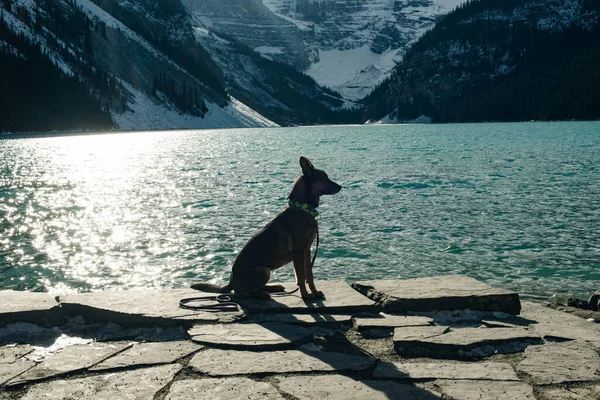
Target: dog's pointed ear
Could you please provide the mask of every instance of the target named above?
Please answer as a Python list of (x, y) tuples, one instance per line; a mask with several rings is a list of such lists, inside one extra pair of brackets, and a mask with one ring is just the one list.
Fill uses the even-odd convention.
[(314, 167), (312, 163), (305, 157), (301, 156), (299, 160), (299, 161), (303, 174), (306, 175), (310, 174), (314, 169)]

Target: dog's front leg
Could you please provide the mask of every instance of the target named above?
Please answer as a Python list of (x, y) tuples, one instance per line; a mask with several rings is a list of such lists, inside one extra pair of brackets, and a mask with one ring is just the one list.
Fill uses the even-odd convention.
[(313, 296), (316, 297), (325, 297), (322, 291), (317, 290), (314, 282), (313, 273), (311, 262), (310, 248), (305, 250), (305, 273), (306, 281)]
[(297, 285), (301, 293), (302, 298), (312, 298), (313, 296), (309, 294), (306, 288), (306, 274), (305, 265), (306, 255), (304, 251), (295, 254), (293, 261), (294, 270), (296, 278)]

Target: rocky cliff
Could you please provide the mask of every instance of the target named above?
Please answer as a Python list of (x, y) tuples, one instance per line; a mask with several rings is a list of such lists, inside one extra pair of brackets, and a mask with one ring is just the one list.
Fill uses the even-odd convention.
[(350, 100), (357, 100), (371, 91), (377, 83), (381, 82), (401, 59), (408, 45), (434, 24), (437, 17), (449, 11), (458, 0), (377, 0), (371, 1), (349, 0), (324, 0), (320, 1), (304, 0), (231, 0), (226, 3), (215, 0), (184, 0), (184, 4), (192, 11), (201, 27), (221, 35), (228, 35), (269, 59), (284, 62), (307, 73), (321, 85), (332, 88)]

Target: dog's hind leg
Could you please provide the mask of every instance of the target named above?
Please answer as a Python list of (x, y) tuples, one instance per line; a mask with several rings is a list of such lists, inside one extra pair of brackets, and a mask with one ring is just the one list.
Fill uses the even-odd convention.
[(249, 296), (263, 298), (270, 298), (269, 289), (266, 285), (270, 278), (271, 272), (271, 268), (259, 266), (257, 267), (253, 267), (242, 272), (236, 272), (234, 278), (232, 281), (235, 294), (241, 296)]

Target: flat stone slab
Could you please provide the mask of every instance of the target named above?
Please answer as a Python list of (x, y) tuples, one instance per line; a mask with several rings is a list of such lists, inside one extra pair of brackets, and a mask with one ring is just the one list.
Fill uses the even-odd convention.
[(173, 341), (171, 342), (161, 342), (141, 343), (135, 344), (130, 348), (90, 368), (90, 370), (96, 371), (110, 369), (146, 365), (173, 363), (177, 360), (203, 348), (203, 346), (187, 341)]
[(495, 328), (517, 328), (521, 326), (521, 327), (524, 325), (520, 325), (516, 323), (512, 323), (507, 321), (492, 320), (486, 319), (482, 319), (481, 322), (484, 325), (488, 327)]
[(35, 362), (27, 360), (19, 360), (12, 363), (4, 363), (0, 364), (0, 387), (4, 385), (7, 382), (28, 370), (35, 366), (36, 364)]
[(271, 384), (264, 382), (259, 382), (243, 377), (233, 377), (231, 378), (210, 378), (191, 380), (183, 380), (174, 382), (165, 398), (167, 400), (211, 399), (229, 399), (274, 400), (285, 399)]
[(403, 384), (391, 381), (382, 381), (370, 380), (358, 381), (346, 376), (336, 375), (328, 375), (320, 376), (296, 376), (279, 378), (279, 390), (300, 400), (362, 400), (366, 399), (373, 400), (405, 399), (418, 400), (426, 400), (441, 399), (441, 394), (416, 384)]
[(380, 304), (386, 313), (404, 313), (408, 311), (427, 312), (438, 310), (470, 309), (480, 311), (495, 311), (513, 314), (519, 314), (521, 308), (518, 293), (502, 289), (494, 288), (484, 283), (463, 275), (449, 275), (436, 277), (401, 280), (384, 280), (357, 282), (352, 283), (352, 287)]
[(6, 324), (18, 322), (29, 322), (39, 324), (37, 325), (52, 326), (56, 321), (56, 314), (59, 307), (54, 295), (46, 293), (40, 293), (21, 291), (12, 291), (0, 291), (0, 326), (5, 326)]
[[(376, 303), (352, 289), (345, 281), (318, 281), (315, 286), (325, 294), (325, 298), (321, 298), (310, 300), (306, 300), (302, 299), (298, 292), (290, 295), (279, 295), (273, 296), (269, 299), (243, 298), (238, 298), (239, 303), (252, 314), (283, 313), (308, 313), (349, 314), (363, 312), (380, 312), (380, 307)], [(296, 288), (295, 283), (283, 283), (288, 292)]]
[(529, 375), (535, 384), (553, 384), (575, 382), (596, 381), (600, 381), (600, 357), (592, 347), (581, 341), (573, 341), (575, 342), (555, 343), (551, 343), (540, 346), (531, 346), (525, 350), (525, 359), (517, 365), (517, 370), (525, 373)]
[(534, 321), (531, 326), (535, 332), (544, 338), (553, 338), (573, 340), (584, 340), (600, 351), (600, 324), (586, 321), (576, 316), (534, 303), (530, 302), (523, 302), (523, 308), (521, 313), (521, 317)]
[(354, 318), (354, 327), (360, 331), (367, 329), (380, 328), (394, 328), (399, 327), (422, 326), (429, 326), (433, 323), (433, 319), (427, 317), (415, 316), (397, 316), (381, 313), (376, 317), (360, 317)]
[(380, 362), (374, 373), (374, 377), (382, 379), (399, 379), (422, 380), (442, 379), (465, 380), (484, 380), (515, 381), (519, 380), (510, 364), (493, 362), (469, 363), (422, 363)]
[(232, 324), (196, 325), (188, 331), (193, 341), (213, 347), (235, 348), (286, 347), (307, 343), (313, 340), (313, 333), (309, 330), (300, 326), (282, 323), (265, 323), (261, 324), (247, 323), (236, 323)]
[[(61, 296), (63, 312), (72, 315), (82, 315), (87, 320), (113, 323), (127, 325), (151, 325), (170, 326), (180, 324), (184, 322), (220, 322), (224, 323), (236, 321), (244, 317), (244, 312), (216, 312), (196, 311), (179, 308), (180, 299), (200, 297), (209, 295), (192, 289), (152, 290), (141, 290), (105, 291)], [(194, 303), (193, 305), (207, 305), (216, 303), (215, 302)]]
[(540, 391), (543, 395), (542, 399), (549, 400), (583, 400), (600, 399), (600, 384), (594, 384), (596, 385), (585, 386), (565, 387), (542, 389)]
[(261, 324), (267, 322), (277, 322), (308, 326), (322, 326), (333, 325), (350, 324), (352, 321), (352, 315), (326, 314), (260, 314), (249, 319), (248, 322), (257, 323)]
[(449, 380), (437, 380), (433, 382), (444, 394), (455, 400), (535, 400), (532, 387), (522, 382), (490, 381)]
[(59, 380), (38, 384), (31, 387), (22, 399), (29, 400), (35, 400), (42, 399), (51, 400), (76, 399), (80, 400), (117, 399), (153, 399), (154, 395), (169, 383), (181, 368), (179, 364), (167, 365), (109, 374), (100, 374), (84, 378), (65, 380)]
[(129, 344), (120, 343), (116, 344), (102, 343), (92, 343), (88, 344), (77, 345), (65, 348), (46, 359), (42, 362), (16, 378), (8, 382), (8, 385), (17, 385), (40, 380), (69, 372), (79, 371), (88, 368), (117, 353), (130, 346)]
[(449, 331), (449, 327), (445, 326), (415, 326), (411, 327), (402, 327), (394, 329), (394, 333), (393, 340), (395, 344), (398, 343), (399, 345), (410, 344), (429, 338), (441, 335)]
[(58, 305), (54, 295), (47, 293), (42, 293), (22, 291), (17, 291), (8, 290), (4, 291), (0, 291), (0, 315), (13, 313), (35, 311), (47, 311)]
[(33, 346), (26, 344), (28, 345), (12, 345), (0, 347), (0, 364), (9, 363), (13, 363), (20, 358), (33, 351)]
[(372, 367), (377, 360), (366, 356), (356, 356), (325, 351), (301, 350), (258, 352), (209, 349), (197, 353), (188, 364), (197, 371), (213, 376), (221, 376), (251, 374), (278, 374), (299, 372), (361, 371)]
[(500, 353), (511, 353), (521, 351), (530, 344), (539, 344), (543, 341), (534, 333), (522, 328), (460, 328), (441, 334), (415, 339), (410, 336), (402, 336), (402, 328), (396, 328), (394, 336), (394, 345), (400, 354), (411, 356), (426, 356), (434, 358), (481, 358)]

